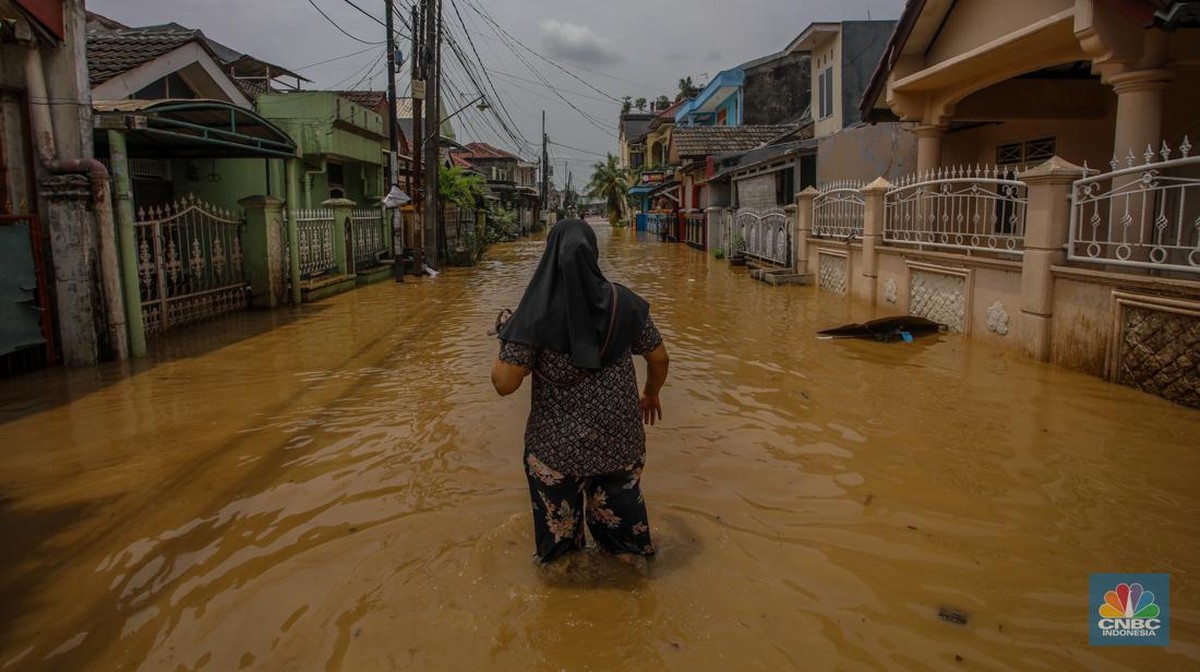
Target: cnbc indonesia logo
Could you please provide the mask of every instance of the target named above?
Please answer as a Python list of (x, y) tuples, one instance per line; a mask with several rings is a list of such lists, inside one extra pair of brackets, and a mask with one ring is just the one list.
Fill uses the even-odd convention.
[[(1119, 580), (1120, 575), (1093, 575), (1091, 590), (1093, 613), (1091, 640), (1092, 645), (1167, 645), (1168, 635), (1166, 604), (1168, 585), (1167, 575), (1152, 575), (1125, 576), (1127, 580)], [(1152, 588), (1159, 590), (1158, 596)]]

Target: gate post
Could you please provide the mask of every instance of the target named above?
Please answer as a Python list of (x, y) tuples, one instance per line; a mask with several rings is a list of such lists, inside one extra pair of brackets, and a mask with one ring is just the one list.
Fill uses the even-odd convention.
[(878, 255), (876, 249), (881, 242), (885, 223), (885, 200), (887, 192), (893, 185), (881, 176), (861, 190), (864, 196), (864, 215), (862, 245), (863, 251), (863, 275), (867, 282), (863, 296), (872, 306), (877, 304)]
[(795, 272), (800, 275), (808, 275), (809, 239), (811, 235), (814, 210), (814, 198), (821, 193), (812, 186), (808, 186), (802, 191), (795, 194), (796, 202), (796, 239), (794, 243), (795, 255)]
[(251, 287), (251, 306), (273, 308), (283, 303), (286, 293), (286, 262), (283, 256), (284, 247), (281, 238), (282, 221), (284, 200), (268, 195), (258, 195), (241, 199), (238, 203), (245, 209), (245, 234), (243, 243), (245, 276)]
[(353, 229), (351, 215), (356, 204), (352, 200), (341, 198), (331, 198), (322, 202), (321, 206), (332, 211), (334, 222), (334, 260), (338, 274), (344, 274), (353, 273)]
[(289, 257), (288, 262), (288, 274), (290, 286), (290, 298), (292, 305), (298, 306), (302, 303), (300, 256), (298, 233), (298, 217), (300, 190), (299, 186), (301, 174), (303, 170), (303, 162), (298, 157), (285, 161), (287, 205), (288, 214), (287, 219), (287, 230)]
[(1070, 193), (1073, 182), (1084, 177), (1084, 170), (1056, 156), (1021, 176), (1028, 188), (1028, 199), (1021, 280), (1021, 327), (1019, 333), (1021, 352), (1042, 362), (1051, 360), (1051, 332), (1054, 303), (1054, 282), (1052, 267), (1063, 263), (1069, 235), (1071, 208)]

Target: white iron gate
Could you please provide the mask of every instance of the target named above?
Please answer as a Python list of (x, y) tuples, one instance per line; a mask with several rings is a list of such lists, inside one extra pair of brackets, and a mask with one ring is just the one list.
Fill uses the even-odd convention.
[(234, 214), (188, 196), (173, 204), (139, 209), (135, 224), (138, 275), (145, 332), (149, 335), (232, 311), (244, 309), (248, 306), (248, 284), (245, 280), (243, 246), (244, 222)]

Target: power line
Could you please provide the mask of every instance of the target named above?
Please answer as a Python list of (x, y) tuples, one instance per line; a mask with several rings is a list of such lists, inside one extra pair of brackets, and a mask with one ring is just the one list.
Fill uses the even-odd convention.
[(341, 56), (335, 57), (301, 66), (296, 68), (292, 68), (293, 71), (299, 71), (352, 57), (371, 51), (376, 47), (372, 46), (365, 49)]
[(492, 18), (485, 10), (481, 10), (473, 0), (467, 0), (469, 6), (486, 21), (506, 36), (524, 49), (583, 84), (590, 89), (618, 104), (622, 101), (608, 93), (597, 88), (590, 83), (576, 75), (554, 61), (529, 47), (512, 35)]
[[(507, 109), (502, 98), (497, 90), (485, 64), (480, 56), (473, 39), (469, 30), (458, 8), (457, 2), (451, 0), (451, 5), (467, 39), (472, 51), (479, 66), (493, 93), (497, 99), (497, 103), (514, 126), (517, 125), (511, 114)], [(526, 144), (530, 144), (526, 138), (520, 133), (518, 127), (517, 132)]]
[(360, 43), (368, 45), (384, 45), (385, 41), (373, 42), (361, 39), (346, 31), (312, 0), (307, 0), (311, 6), (327, 20), (333, 27), (346, 36)]
[(553, 141), (547, 141), (551, 144), (554, 145), (575, 151), (583, 152), (583, 153), (603, 158), (607, 158), (610, 154), (606, 153), (599, 153)]

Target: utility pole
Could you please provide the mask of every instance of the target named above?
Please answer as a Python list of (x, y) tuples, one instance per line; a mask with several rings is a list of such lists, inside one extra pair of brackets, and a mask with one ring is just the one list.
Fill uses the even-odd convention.
[(424, 23), (425, 15), (414, 3), (412, 10), (411, 36), (413, 53), (410, 68), (411, 73), (412, 119), (411, 145), (412, 163), (410, 170), (413, 187), (412, 199), (413, 209), (412, 227), (413, 231), (415, 271), (419, 273), (424, 263), (424, 242), (422, 177), (423, 129), (422, 111), (425, 85)]
[(429, 119), (428, 141), (425, 148), (425, 170), (426, 180), (424, 221), (425, 239), (425, 254), (427, 261), (437, 268), (441, 262), (439, 256), (438, 223), (440, 210), (438, 194), (440, 166), (441, 97), (440, 92), (441, 77), (440, 58), (441, 34), (441, 0), (425, 0), (426, 12), (426, 45), (427, 51), (426, 70), (426, 99), (428, 103), (426, 115)]
[(542, 112), (542, 147), (541, 168), (540, 197), (543, 213), (549, 212), (548, 193), (548, 177), (550, 169), (549, 159), (548, 161), (547, 135), (545, 129), (545, 109)]
[[(390, 193), (391, 189), (398, 185), (399, 150), (397, 122), (396, 61), (397, 54), (394, 25), (394, 0), (385, 0), (385, 28), (387, 32), (387, 65), (386, 69), (388, 86), (387, 94), (388, 98), (389, 159), (386, 172), (387, 186), (385, 193)], [(393, 261), (394, 279), (398, 282), (404, 282), (404, 266), (401, 260), (401, 255), (396, 254), (396, 240), (400, 239), (403, 248), (403, 224), (397, 207), (392, 210), (393, 252)]]

